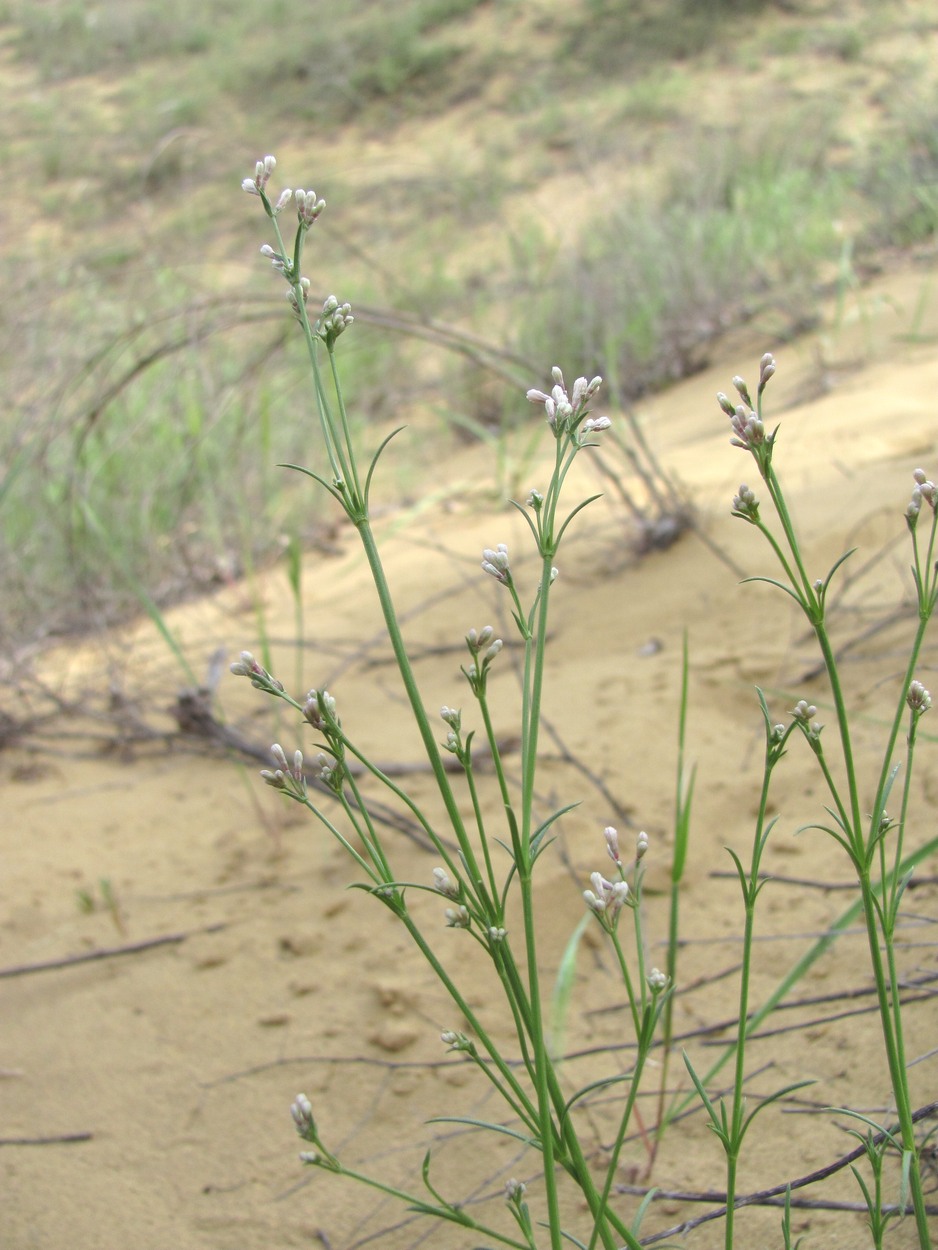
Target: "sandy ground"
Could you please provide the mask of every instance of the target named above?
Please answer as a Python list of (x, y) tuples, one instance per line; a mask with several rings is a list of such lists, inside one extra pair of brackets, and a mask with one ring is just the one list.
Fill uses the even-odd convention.
[[(489, 1221), (505, 1222), (502, 1186), (509, 1175), (530, 1180), (532, 1208), (541, 1214), (536, 1160), (429, 1117), (500, 1115), (479, 1078), (441, 1046), (439, 1032), (462, 1024), (385, 909), (348, 887), (355, 868), (317, 825), (258, 782), (257, 763), (176, 734), (168, 712), (185, 680), (162, 640), (149, 624), (36, 660), (36, 673), (73, 705), (0, 754), (0, 964), (3, 1008), (0, 1035), (0, 1245), (5, 1250), (259, 1250), (277, 1246), (474, 1246), (451, 1228), (431, 1227), (379, 1195), (300, 1167), (288, 1106), (301, 1089), (310, 1096), (326, 1143), (347, 1162), (419, 1193), (421, 1158), (432, 1141), (437, 1186)], [(729, 516), (729, 499), (752, 471), (712, 398), (739, 371), (754, 381), (765, 342), (746, 337), (713, 368), (642, 407), (646, 435), (698, 507), (699, 531), (638, 562), (629, 553), (627, 520), (605, 501), (585, 514), (561, 560), (553, 620), (539, 808), (579, 801), (539, 866), (543, 964), (548, 983), (583, 910), (581, 890), (604, 861), (601, 830), (612, 822), (627, 842), (642, 828), (651, 836), (645, 922), (651, 963), (663, 963), (682, 633), (688, 630), (691, 660), (689, 753), (699, 771), (683, 912), (676, 1022), (699, 1069), (713, 1061), (736, 1010), (741, 904), (724, 845), (748, 856), (760, 776), (759, 683), (779, 721), (801, 696), (830, 712), (825, 683), (809, 675), (816, 656), (785, 598), (764, 585), (741, 585), (734, 570), (773, 572), (754, 531)], [(861, 548), (840, 585), (836, 633), (857, 718), (859, 760), (871, 778), (914, 621), (908, 611), (861, 642), (910, 593), (903, 515), (917, 464), (938, 475), (935, 275), (900, 273), (867, 293), (837, 334), (780, 347), (771, 414), (782, 422), (778, 459), (813, 570), (821, 576), (848, 546)], [(300, 672), (291, 599), (279, 574), (171, 613), (168, 622), (200, 677), (217, 651), (259, 650), (258, 602), (273, 645), (276, 669), (290, 688), (325, 684), (338, 697), (345, 728), (382, 763), (420, 761), (354, 535), (345, 535), (340, 554), (309, 556)], [(798, 1178), (841, 1157), (854, 1146), (832, 1104), (888, 1118), (889, 1101), (861, 936), (853, 927), (813, 965), (790, 998), (810, 1001), (771, 1016), (750, 1048), (752, 1099), (804, 1077), (817, 1083), (755, 1122), (739, 1182), (745, 1193)], [(428, 706), (469, 704), (459, 685), (460, 640), (470, 625), (505, 624), (505, 599), (478, 568), (481, 547), (505, 540), (519, 556), (525, 545), (518, 517), (481, 499), (488, 454), (471, 448), (445, 465), (449, 500), (382, 521), (382, 546)], [(849, 904), (849, 865), (830, 839), (798, 828), (823, 816), (824, 795), (806, 750), (794, 743), (773, 796), (778, 818), (765, 865), (779, 879), (764, 891), (758, 918), (754, 1000), (758, 1004)], [(569, 1088), (629, 1067), (622, 986), (596, 930), (580, 948), (576, 990), (563, 1041)], [(899, 957), (906, 976), (924, 980), (909, 996), (907, 1045), (916, 1106), (938, 1097), (938, 1012), (928, 990), (936, 975), (937, 864), (922, 864), (908, 900)], [(717, 1145), (697, 1111), (667, 1133), (650, 1177), (642, 1140), (627, 1143), (619, 1179), (672, 1191), (720, 1189), (725, 1181)], [(465, 934), (443, 928), (441, 901), (419, 894), (413, 906), (481, 1016), (504, 1033), (486, 959)], [(309, 745), (299, 727), (226, 672), (217, 695), (228, 724), (257, 744)], [(850, 1250), (870, 1243), (860, 1215), (799, 1209), (794, 1220), (808, 1247)], [(938, 774), (934, 730), (926, 720), (916, 779), (911, 845), (933, 836)], [(618, 1094), (610, 1093), (581, 1112), (582, 1130), (600, 1160), (611, 1142)], [(401, 832), (387, 832), (399, 878), (428, 882), (436, 860)], [(778, 1210), (746, 1210), (739, 1218), (739, 1246), (781, 1246)], [(509, 648), (493, 691), (500, 730), (511, 734), (518, 700)], [(704, 1208), (663, 1197), (645, 1217), (644, 1235), (697, 1216)], [(42, 971), (15, 969), (160, 939), (164, 944)], [(855, 1203), (856, 1185), (844, 1170), (810, 1196)], [(704, 1224), (678, 1240), (700, 1250), (723, 1243), (720, 1224)], [(416, 766), (406, 785), (435, 811), (427, 777)], [(123, 692), (124, 730), (105, 709), (115, 681)], [(640, 1111), (654, 1123), (658, 1058)], [(689, 1085), (677, 1056), (666, 1077), (670, 1090)], [(924, 651), (923, 680), (935, 682), (932, 643)], [(899, 1227), (888, 1244), (912, 1246), (912, 1227)], [(623, 1192), (619, 1208), (633, 1213), (639, 1199)], [(145, 742), (138, 723), (168, 734)], [(571, 489), (598, 489), (588, 472)], [(921, 296), (928, 316), (912, 321)]]

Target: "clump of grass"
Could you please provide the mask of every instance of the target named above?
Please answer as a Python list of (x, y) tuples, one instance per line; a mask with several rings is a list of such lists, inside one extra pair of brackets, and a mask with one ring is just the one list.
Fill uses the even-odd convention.
[(569, 22), (565, 51), (572, 63), (602, 74), (621, 74), (625, 66), (633, 73), (643, 73), (663, 62), (685, 60), (698, 55), (725, 41), (728, 27), (745, 15), (753, 15), (771, 6), (772, 0), (651, 0), (625, 5), (613, 0), (587, 0), (588, 21)]
[(520, 332), (525, 355), (555, 355), (562, 348), (576, 352), (589, 368), (611, 376), (621, 402), (695, 372), (706, 364), (713, 341), (732, 325), (748, 320), (766, 308), (791, 310), (776, 332), (782, 338), (801, 328), (812, 287), (835, 264), (842, 244), (834, 224), (850, 190), (845, 175), (827, 163), (831, 130), (815, 120), (810, 140), (791, 143), (793, 131), (759, 130), (737, 138), (700, 134), (690, 146), (693, 159), (660, 190), (626, 196), (584, 228), (575, 244), (560, 251), (545, 267), (523, 263), (518, 282), (531, 298)]
[(11, 4), (9, 18), (16, 27), (14, 45), (19, 54), (39, 65), (47, 78), (53, 80), (88, 74), (119, 64), (136, 63), (147, 58), (203, 54), (213, 41), (213, 24), (206, 6), (192, 7), (179, 0), (155, 6), (145, 0), (127, 0), (119, 5), (109, 4), (91, 7), (76, 0), (56, 0), (50, 4)]
[(875, 245), (901, 248), (933, 242), (938, 232), (938, 89), (909, 88), (903, 84), (888, 94), (886, 123), (872, 141), (861, 180), (862, 187), (879, 211), (866, 230), (868, 241)]

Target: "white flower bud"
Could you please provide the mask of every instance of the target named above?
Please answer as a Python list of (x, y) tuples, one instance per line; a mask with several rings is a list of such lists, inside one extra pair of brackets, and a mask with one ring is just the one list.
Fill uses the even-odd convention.
[(432, 872), (434, 889), (441, 894), (450, 898), (455, 899), (459, 898), (459, 890), (458, 886), (454, 884), (443, 868), (439, 867), (435, 867)]

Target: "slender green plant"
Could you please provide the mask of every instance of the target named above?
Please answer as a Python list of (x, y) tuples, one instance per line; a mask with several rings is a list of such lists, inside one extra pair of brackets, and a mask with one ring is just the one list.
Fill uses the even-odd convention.
[[(543, 407), (554, 442), (553, 468), (544, 493), (534, 489), (518, 510), (526, 521), (539, 568), (532, 591), (515, 579), (506, 543), (484, 549), (481, 569), (503, 587), (523, 652), (520, 706), (521, 784), (510, 786), (489, 704), (488, 684), (503, 643), (491, 626), (467, 631), (468, 662), (461, 670), (477, 708), (481, 729), (464, 729), (462, 709), (442, 707), (445, 740), (439, 744), (415, 677), (371, 522), (370, 499), (376, 468), (394, 433), (362, 464), (343, 398), (337, 343), (354, 321), (350, 306), (331, 295), (315, 317), (307, 309), (309, 282), (302, 274), (303, 243), (326, 205), (311, 190), (284, 191), (273, 203), (266, 190), (276, 162), (267, 156), (242, 187), (260, 198), (276, 240), (260, 249), (287, 283), (288, 300), (306, 343), (326, 470), (289, 466), (313, 479), (338, 505), (359, 534), (410, 709), (424, 747), (455, 845), (405, 792), (358, 748), (339, 717), (335, 698), (325, 689), (312, 689), (299, 701), (248, 651), (231, 670), (295, 709), (319, 735), (321, 751), (309, 775), (300, 750), (290, 760), (279, 743), (272, 748), (275, 767), (262, 773), (268, 784), (308, 808), (340, 842), (366, 879), (356, 884), (389, 909), (407, 931), (472, 1032), (444, 1031), (443, 1043), (472, 1062), (503, 1098), (515, 1126), (456, 1120), (522, 1141), (543, 1156), (543, 1215), (535, 1220), (524, 1186), (512, 1179), (506, 1187), (506, 1204), (523, 1240), (481, 1224), (433, 1187), (428, 1153), (422, 1172), (428, 1201), (347, 1168), (323, 1143), (307, 1097), (300, 1095), (291, 1109), (298, 1132), (314, 1149), (304, 1152), (303, 1161), (394, 1194), (413, 1209), (508, 1245), (535, 1247), (537, 1226), (546, 1230), (551, 1250), (560, 1250), (568, 1237), (587, 1250), (638, 1247), (637, 1228), (647, 1204), (627, 1224), (611, 1203), (618, 1164), (668, 988), (668, 975), (646, 965), (641, 902), (646, 835), (640, 834), (633, 859), (621, 854), (616, 829), (605, 829), (605, 847), (615, 866), (614, 881), (595, 871), (584, 901), (607, 935), (624, 981), (638, 1050), (630, 1072), (568, 1092), (550, 1038), (566, 1009), (564, 977), (552, 1014), (539, 963), (534, 870), (567, 806), (541, 817), (535, 800), (550, 601), (558, 571), (555, 561), (568, 527), (596, 495), (566, 509), (561, 498), (573, 461), (611, 426), (608, 418), (588, 415), (602, 379), (578, 378), (569, 392), (559, 368), (554, 368), (550, 393), (531, 389), (527, 399)], [(446, 898), (445, 923), (476, 941), (494, 966), (515, 1031), (521, 1067), (508, 1062), (407, 903), (411, 891), (430, 891)], [(442, 860), (429, 883), (401, 881), (353, 762), (406, 806)], [(578, 1104), (599, 1089), (626, 1080), (628, 1089), (608, 1160), (596, 1176), (577, 1126)], [(479, 733), (491, 760), (502, 816), (495, 822), (486, 814), (477, 780), (473, 740)], [(575, 1235), (561, 1209), (560, 1170), (573, 1180), (588, 1213), (588, 1228)], [(465, 817), (443, 754), (454, 756), (468, 796), (472, 817)], [(291, 247), (283, 239), (278, 219), (292, 200), (298, 221)], [(508, 934), (507, 917), (512, 899), (520, 904), (520, 934)], [(341, 823), (322, 804), (325, 795), (339, 803)], [(626, 914), (633, 920), (622, 935), (619, 922)]]
[[(735, 1045), (735, 1080), (729, 1109), (714, 1106), (688, 1059), (689, 1072), (727, 1156), (727, 1248), (732, 1245), (732, 1220), (739, 1147), (754, 1114), (744, 1116), (742, 1096), (746, 1040), (753, 1026), (748, 1003), (755, 902), (762, 887), (758, 867), (771, 827), (765, 820), (771, 777), (792, 735), (799, 734), (815, 757), (830, 800), (827, 810), (830, 823), (808, 826), (827, 833), (846, 852), (857, 878), (857, 911), (863, 916), (879, 1010), (886, 1061), (900, 1128), (895, 1137), (900, 1152), (903, 1207), (909, 1194), (920, 1250), (931, 1246), (905, 1054), (900, 979), (895, 956), (895, 939), (901, 901), (912, 874), (905, 843), (911, 824), (911, 780), (920, 719), (931, 706), (931, 696), (915, 675), (924, 638), (938, 598), (938, 567), (935, 562), (938, 487), (916, 468), (912, 497), (905, 514), (913, 553), (912, 573), (916, 594), (917, 624), (887, 737), (874, 793), (864, 795), (856, 762), (850, 709), (828, 627), (828, 597), (833, 580), (852, 552), (839, 558), (824, 578), (811, 578), (774, 463), (778, 429), (768, 432), (763, 419), (763, 395), (777, 368), (773, 355), (767, 353), (761, 360), (756, 403), (742, 377), (732, 379), (740, 402), (735, 404), (722, 393), (717, 399), (732, 423), (732, 443), (751, 455), (769, 499), (772, 522), (767, 522), (755, 492), (743, 483), (733, 501), (733, 515), (754, 526), (768, 543), (782, 572), (781, 578), (758, 576), (746, 580), (769, 583), (790, 597), (807, 619), (821, 652), (836, 717), (836, 738), (829, 755), (814, 705), (798, 700), (788, 725), (773, 725), (764, 696), (759, 694), (767, 737), (762, 789), (749, 874), (731, 850), (742, 889), (746, 916), (743, 949), (738, 1035)], [(906, 727), (906, 748), (898, 817), (891, 818), (885, 809), (903, 765), (896, 752), (903, 723)], [(923, 510), (931, 523), (919, 528)], [(880, 1201), (879, 1172), (874, 1197)]]

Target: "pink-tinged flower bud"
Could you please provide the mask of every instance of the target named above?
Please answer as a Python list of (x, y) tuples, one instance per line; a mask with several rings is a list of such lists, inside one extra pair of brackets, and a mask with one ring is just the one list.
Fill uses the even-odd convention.
[(320, 692), (312, 688), (307, 694), (303, 707), (303, 714), (305, 718), (314, 728), (322, 730), (329, 728), (329, 722), (335, 719), (336, 701), (326, 690)]
[(619, 847), (617, 830), (613, 827), (605, 827), (604, 834), (607, 846), (607, 852), (614, 863), (619, 864), (621, 860)]
[(311, 1102), (305, 1094), (299, 1094), (291, 1106), (291, 1115), (294, 1121), (298, 1134), (306, 1140), (315, 1141), (316, 1131)]
[(749, 393), (747, 385), (742, 377), (736, 375), (732, 380), (734, 386), (744, 403), (750, 408), (754, 407)]
[(754, 493), (746, 484), (742, 484), (737, 495), (733, 496), (732, 509), (734, 513), (748, 520), (753, 521), (757, 518), (759, 507), (758, 501)]
[(604, 914), (606, 907), (606, 902), (604, 898), (596, 895), (592, 890), (584, 890), (583, 897), (588, 907), (597, 914), (601, 915)]

